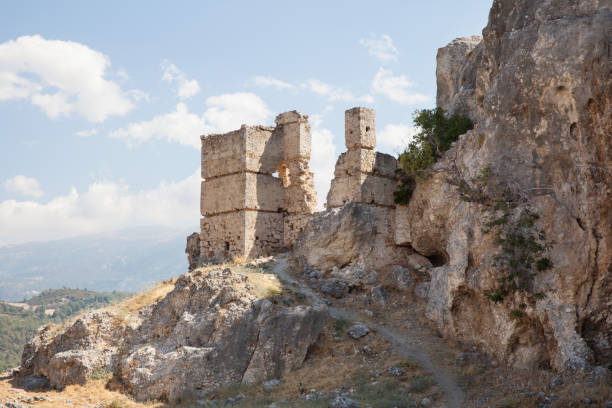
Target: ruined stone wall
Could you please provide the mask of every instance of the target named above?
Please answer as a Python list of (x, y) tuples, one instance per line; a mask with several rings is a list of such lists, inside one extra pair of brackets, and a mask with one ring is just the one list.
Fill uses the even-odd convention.
[[(290, 247), (294, 239), (290, 233), (285, 240), (284, 231), (300, 230), (299, 220), (316, 209), (317, 202), (313, 182), (313, 176), (309, 169), (311, 145), (311, 130), (306, 117), (293, 110), (282, 114), (276, 118), (277, 127), (244, 126), (235, 131), (202, 137), (202, 170), (201, 203), (201, 255), (205, 258), (229, 259), (238, 257), (251, 258), (273, 253), (283, 247)], [(290, 224), (285, 228), (285, 221)]]
[[(312, 173), (309, 167), (311, 152), (311, 128), (305, 115), (292, 111), (279, 114), (275, 121), (276, 127), (246, 126), (225, 134), (202, 137), (202, 169), (201, 208), (201, 255), (206, 258), (252, 258), (275, 252), (282, 248), (292, 248), (299, 235), (314, 218), (317, 205)], [(345, 141), (348, 150), (339, 157), (335, 169), (335, 175), (327, 200), (327, 209), (340, 207), (349, 202), (394, 208), (393, 196), (396, 186), (397, 159), (389, 155), (375, 152), (375, 110), (359, 107), (345, 111)]]
[(345, 111), (345, 140), (347, 151), (340, 155), (336, 164), (334, 177), (327, 198), (326, 209), (340, 207), (349, 202), (386, 206), (394, 207), (393, 196), (397, 182), (396, 177), (397, 161), (393, 156), (373, 151), (376, 145), (375, 120), (375, 110), (358, 107)]

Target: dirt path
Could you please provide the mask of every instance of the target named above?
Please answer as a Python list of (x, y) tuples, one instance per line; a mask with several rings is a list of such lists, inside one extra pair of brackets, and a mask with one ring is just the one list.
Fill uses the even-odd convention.
[[(373, 322), (367, 317), (353, 310), (332, 306), (328, 306), (332, 318), (340, 318), (353, 321), (361, 321), (385, 337), (392, 345), (395, 352), (402, 356), (418, 362), (427, 371), (433, 376), (446, 395), (446, 407), (451, 408), (457, 408), (461, 407), (465, 398), (464, 392), (459, 386), (449, 368), (444, 365), (442, 357), (450, 351), (441, 339), (430, 329), (424, 326), (413, 316), (409, 316), (409, 309), (407, 313), (409, 330), (401, 329), (378, 323)], [(306, 285), (286, 272), (286, 257), (278, 257), (271, 271), (281, 279), (310, 298), (314, 304), (326, 304), (325, 300), (321, 296)], [(432, 359), (432, 355), (439, 358)]]

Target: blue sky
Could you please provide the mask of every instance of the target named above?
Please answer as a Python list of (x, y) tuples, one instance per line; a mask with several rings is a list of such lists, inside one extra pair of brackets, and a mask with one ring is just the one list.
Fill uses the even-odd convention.
[(199, 217), (199, 134), (226, 131), (244, 124), (272, 124), (276, 113), (296, 109), (310, 116), (313, 129), (313, 167), (320, 205), (324, 202), (335, 159), (344, 149), (343, 132), (344, 110), (354, 106), (368, 106), (377, 109), (378, 150), (395, 154), (410, 135), (414, 109), (435, 106), (435, 57), (437, 49), (457, 37), (479, 34), (486, 23), (491, 0), (451, 1), (350, 1), (279, 1), (192, 1), (18, 2), (4, 4), (0, 22), (0, 226), (0, 245), (59, 238), (141, 225), (193, 226), (196, 230)]

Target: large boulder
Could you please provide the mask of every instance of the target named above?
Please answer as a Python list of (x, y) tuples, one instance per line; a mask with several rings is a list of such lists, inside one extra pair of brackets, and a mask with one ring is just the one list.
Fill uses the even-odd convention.
[(325, 273), (331, 272), (335, 268), (342, 268), (348, 265), (357, 264), (366, 269), (376, 271), (388, 268), (392, 265), (402, 265), (406, 263), (406, 259), (412, 252), (409, 248), (399, 247), (395, 245), (394, 239), (395, 209), (391, 208), (349, 202), (342, 207), (329, 210), (316, 216), (307, 224), (294, 245), (292, 256), (302, 267), (311, 267)]
[[(475, 121), (475, 129), (462, 136), (436, 165), (432, 176), (416, 188), (408, 206), (397, 211), (396, 241), (408, 246), (435, 261), (428, 292), (427, 315), (445, 335), (479, 346), (490, 354), (517, 366), (551, 366), (557, 369), (586, 368), (592, 363), (607, 364), (612, 360), (612, 233), (612, 61), (612, 2), (598, 0), (495, 0), (480, 42), (475, 38), (456, 40), (438, 52), (438, 105), (451, 112), (465, 113)], [(483, 183), (482, 174), (487, 174), (489, 186), (497, 184), (514, 197), (519, 205), (515, 212), (528, 209), (539, 216), (535, 226), (545, 234), (553, 267), (534, 276), (530, 291), (542, 291), (546, 295), (531, 302), (518, 295), (495, 304), (484, 295), (499, 285), (501, 271), (494, 261), (500, 247), (486, 222), (489, 218), (482, 200), (470, 198), (470, 189), (479, 190)]]

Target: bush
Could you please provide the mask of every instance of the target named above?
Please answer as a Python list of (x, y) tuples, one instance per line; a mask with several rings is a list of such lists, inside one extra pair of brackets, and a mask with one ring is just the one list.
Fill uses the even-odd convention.
[(394, 194), (396, 204), (407, 204), (417, 183), (425, 179), (428, 175), (428, 170), (457, 139), (460, 135), (465, 133), (473, 128), (473, 123), (468, 117), (455, 114), (448, 117), (442, 108), (438, 107), (433, 109), (416, 110), (413, 121), (420, 129), (414, 139), (398, 157), (402, 175), (399, 188)]

